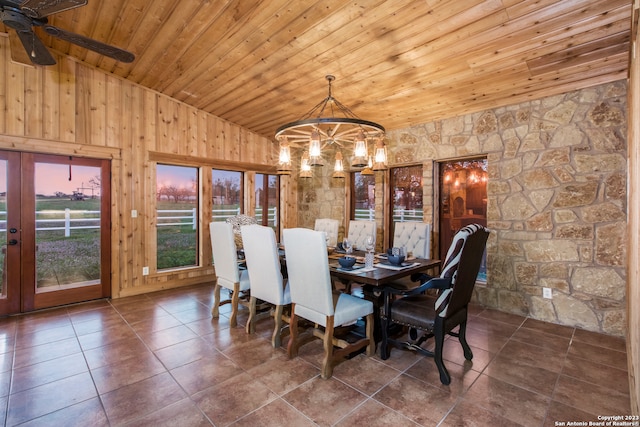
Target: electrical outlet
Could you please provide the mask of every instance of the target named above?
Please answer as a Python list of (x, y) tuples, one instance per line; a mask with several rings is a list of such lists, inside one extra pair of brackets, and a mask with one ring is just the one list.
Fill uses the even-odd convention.
[(149, 275), (149, 268), (150, 267), (147, 266), (143, 267), (142, 271), (142, 275), (145, 276)]
[(552, 299), (552, 290), (551, 288), (543, 287), (543, 298)]
[(136, 218), (138, 217), (138, 213), (137, 210), (133, 209), (135, 210), (131, 210), (131, 218)]

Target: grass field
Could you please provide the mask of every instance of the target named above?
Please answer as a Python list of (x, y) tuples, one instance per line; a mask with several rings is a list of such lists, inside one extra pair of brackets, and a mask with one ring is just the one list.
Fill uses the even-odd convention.
[[(64, 237), (64, 230), (37, 230), (37, 287), (59, 286), (79, 282), (96, 281), (100, 279), (100, 235), (98, 229), (73, 229), (69, 237)], [(197, 235), (191, 224), (180, 226), (166, 226), (157, 228), (157, 266), (158, 270), (197, 265)], [(91, 199), (72, 201), (67, 198), (38, 197), (37, 202), (38, 219), (60, 218), (60, 214), (43, 214), (42, 211), (62, 211), (67, 208), (73, 211), (98, 211), (100, 207), (100, 199)], [(156, 208), (160, 210), (190, 210), (196, 205), (192, 202), (178, 203), (159, 201)], [(86, 214), (74, 213), (73, 218), (91, 217), (96, 218), (97, 214)], [(237, 209), (237, 206), (216, 205), (216, 209)], [(0, 212), (6, 211), (5, 199), (0, 199)], [(4, 266), (4, 253), (0, 253), (0, 273)], [(3, 227), (0, 231), (0, 238), (6, 240), (6, 231)], [(6, 220), (6, 214), (0, 214), (0, 221)], [(41, 223), (45, 227), (48, 223)]]

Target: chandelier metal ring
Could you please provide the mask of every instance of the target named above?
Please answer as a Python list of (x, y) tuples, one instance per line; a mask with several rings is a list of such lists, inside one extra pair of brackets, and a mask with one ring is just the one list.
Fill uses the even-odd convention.
[[(279, 127), (276, 131), (276, 138), (286, 136), (291, 143), (308, 142), (310, 136), (314, 129), (319, 131), (324, 138), (330, 138), (341, 144), (351, 143), (360, 130), (364, 131), (367, 137), (382, 137), (385, 132), (385, 128), (377, 123), (356, 118), (348, 118), (330, 117), (328, 118), (312, 118), (291, 122)], [(326, 129), (322, 125), (331, 126), (335, 126), (330, 134), (331, 128)], [(348, 125), (345, 130), (338, 132), (343, 125)]]
[[(336, 150), (336, 161), (334, 177), (344, 177), (342, 156), (341, 149), (353, 145), (354, 158), (351, 167), (365, 167), (369, 174), (371, 169), (376, 170), (386, 169), (386, 153), (383, 140), (386, 132), (384, 127), (377, 123), (359, 118), (349, 109), (332, 96), (331, 85), (335, 77), (327, 74), (328, 88), (328, 96), (324, 99), (298, 120), (283, 125), (277, 128), (275, 135), (280, 144), (280, 158), (278, 171), (282, 174), (289, 174), (291, 170), (290, 144), (298, 148), (309, 142), (309, 149), (303, 153), (302, 164), (303, 177), (310, 177), (310, 170), (305, 170), (308, 165), (315, 166), (323, 166), (321, 150), (332, 145)], [(367, 140), (374, 148), (374, 155), (369, 154)], [(374, 156), (375, 164), (371, 163)]]

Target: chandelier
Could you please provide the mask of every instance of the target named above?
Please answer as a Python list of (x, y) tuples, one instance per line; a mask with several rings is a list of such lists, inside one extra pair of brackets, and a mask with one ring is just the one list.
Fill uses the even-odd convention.
[(362, 168), (361, 175), (372, 175), (374, 170), (385, 170), (387, 161), (386, 150), (384, 143), (385, 128), (377, 123), (360, 119), (349, 109), (332, 96), (332, 83), (336, 78), (331, 75), (327, 75), (328, 87), (328, 96), (298, 120), (281, 126), (276, 131), (276, 138), (279, 142), (279, 153), (278, 174), (287, 175), (291, 174), (291, 146), (305, 147), (300, 162), (301, 168), (299, 176), (303, 178), (312, 176), (312, 167), (324, 166), (323, 151), (332, 147), (335, 151), (334, 158), (334, 171), (332, 176), (336, 178), (345, 178), (345, 172), (343, 150), (347, 150), (353, 154), (351, 168)]

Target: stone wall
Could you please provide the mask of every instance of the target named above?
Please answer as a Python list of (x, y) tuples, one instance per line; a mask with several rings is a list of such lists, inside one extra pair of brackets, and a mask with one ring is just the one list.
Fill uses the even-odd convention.
[[(298, 218), (297, 227), (314, 228), (315, 218), (332, 218), (340, 221), (338, 241), (342, 240), (347, 231), (344, 219), (349, 216), (349, 202), (347, 188), (350, 187), (349, 176), (345, 179), (332, 177), (333, 169), (332, 151), (328, 150), (324, 153), (324, 167), (312, 168), (313, 178), (298, 178)], [(376, 173), (376, 183), (375, 196), (376, 202), (375, 213), (377, 234), (376, 241), (377, 251), (383, 250), (383, 212), (384, 188), (383, 181), (385, 176), (380, 173)]]
[[(543, 320), (621, 336), (625, 328), (625, 280), (627, 91), (626, 82), (620, 81), (574, 92), (388, 132), (388, 148), (392, 164), (425, 162), (425, 195), (433, 193), (433, 161), (475, 155), (487, 155), (489, 170), (488, 195), (488, 225), (492, 232), (488, 245), (488, 277), (486, 286), (477, 286), (475, 298), (490, 307)], [(434, 219), (432, 200), (425, 200), (425, 217)], [(553, 299), (542, 299), (542, 287), (552, 288)]]

